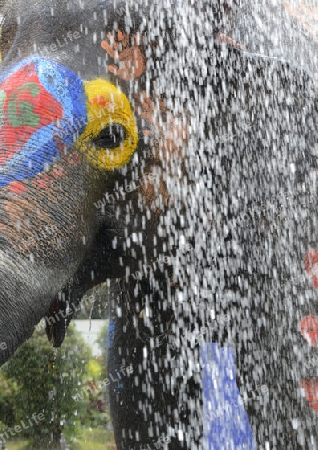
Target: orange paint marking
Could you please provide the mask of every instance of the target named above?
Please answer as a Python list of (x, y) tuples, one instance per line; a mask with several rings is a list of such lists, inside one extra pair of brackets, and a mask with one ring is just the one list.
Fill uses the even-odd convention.
[(63, 177), (65, 175), (65, 171), (64, 168), (60, 167), (54, 167), (52, 171), (52, 175), (54, 179), (58, 179)]
[(99, 96), (94, 98), (88, 103), (93, 104), (97, 104), (102, 107), (106, 108), (108, 110), (113, 111), (115, 107), (113, 103), (108, 100), (104, 99), (106, 98), (102, 96)]
[(79, 153), (77, 152), (73, 152), (75, 153), (70, 154), (67, 159), (67, 163), (71, 166), (77, 165), (81, 163), (81, 158)]
[(27, 188), (23, 183), (16, 181), (17, 182), (13, 182), (8, 185), (8, 189), (9, 191), (14, 193), (18, 195), (20, 195), (27, 191)]
[(66, 144), (64, 144), (61, 138), (57, 133), (53, 138), (57, 145), (57, 149), (60, 156), (61, 157), (63, 157), (64, 156), (67, 149), (67, 148)]
[(318, 251), (314, 250), (310, 250), (306, 253), (304, 262), (305, 264), (305, 269), (308, 274), (310, 277), (314, 287), (318, 289)]
[(34, 186), (39, 189), (44, 189), (48, 187), (51, 181), (50, 177), (45, 173), (46, 174), (42, 174), (36, 178), (33, 182)]
[(225, 43), (231, 46), (235, 47), (240, 50), (245, 50), (245, 47), (240, 44), (234, 40), (223, 33), (220, 33), (217, 37), (217, 42), (221, 43)]
[(318, 412), (318, 379), (308, 380), (303, 379), (302, 381), (301, 379), (301, 387), (304, 389), (305, 393), (306, 400), (308, 401), (310, 407), (314, 410)]
[(131, 36), (127, 35), (126, 33), (119, 30), (116, 38), (110, 33), (107, 34), (107, 40), (101, 41), (101, 46), (115, 62), (108, 66), (109, 71), (125, 81), (133, 80), (141, 76), (145, 70), (145, 59), (142, 51), (140, 47), (140, 39), (139, 35), (135, 34)]
[[(143, 130), (143, 134), (149, 136), (156, 136), (160, 138), (162, 142), (168, 160), (169, 158), (169, 153), (177, 153), (182, 150), (182, 146), (188, 141), (188, 133), (186, 121), (182, 121), (169, 112), (165, 104), (162, 99), (153, 99), (144, 91), (139, 94), (135, 94), (135, 111), (138, 116), (148, 122), (150, 130)], [(179, 158), (183, 158), (181, 154)], [(165, 122), (163, 119), (165, 116)]]
[(300, 324), (300, 331), (302, 335), (309, 344), (310, 346), (314, 347), (318, 347), (318, 316), (313, 315), (309, 315), (302, 318)]

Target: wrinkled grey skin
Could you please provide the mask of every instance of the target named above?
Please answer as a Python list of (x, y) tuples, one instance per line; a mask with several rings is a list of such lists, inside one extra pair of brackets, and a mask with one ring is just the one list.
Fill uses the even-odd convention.
[[(122, 89), (134, 107), (140, 139), (135, 154), (125, 167), (108, 172), (95, 169), (82, 155), (80, 164), (70, 168), (66, 160), (59, 162), (66, 174), (46, 190), (29, 186), (24, 198), (3, 188), (3, 217), (1, 251), (0, 340), (8, 346), (0, 355), (2, 364), (31, 333), (41, 317), (52, 313), (50, 307), (54, 301), (76, 303), (86, 290), (107, 278), (120, 279), (120, 283), (111, 282), (111, 325), (108, 370), (116, 374), (122, 366), (133, 366), (133, 376), (123, 378), (121, 386), (110, 386), (110, 403), (118, 449), (143, 449), (148, 444), (154, 448), (161, 436), (169, 437), (168, 449), (200, 449), (206, 443), (203, 439), (201, 362), (197, 335), (205, 325), (204, 341), (231, 346), (236, 353), (238, 386), (247, 400), (246, 407), (257, 443), (262, 449), (269, 440), (271, 448), (286, 449), (311, 448), (311, 436), (317, 437), (315, 414), (301, 394), (300, 383), (311, 376), (307, 369), (315, 354), (298, 332), (299, 321), (304, 314), (315, 314), (315, 290), (310, 280), (304, 277), (304, 254), (317, 243), (316, 219), (317, 195), (310, 174), (317, 166), (317, 108), (315, 88), (310, 76), (288, 63), (243, 53), (234, 46), (215, 44), (217, 32), (229, 28), (231, 15), (206, 2), (175, 2), (167, 8), (164, 2), (126, 2), (90, 1), (80, 3), (70, 2), (15, 2), (9, 7), (13, 22), (19, 17), (17, 34), (0, 70), (4, 78), (12, 65), (71, 31), (83, 30), (85, 35), (79, 44), (72, 43), (51, 53), (49, 59), (63, 64), (86, 81), (102, 76)], [(132, 33), (139, 31), (145, 34), (146, 72), (132, 82), (108, 72), (110, 62), (99, 42), (117, 26)], [(153, 172), (159, 177), (149, 189), (137, 189), (98, 211), (94, 205), (103, 195)], [(165, 125), (157, 127), (139, 115), (134, 94), (146, 90), (153, 97), (159, 96), (167, 106), (168, 114), (156, 107), (155, 112)], [(174, 148), (169, 141), (169, 113), (184, 123), (185, 139), (173, 135)], [(267, 397), (263, 398), (256, 389), (260, 385), (270, 386)], [(158, 255), (171, 255), (170, 263), (158, 264)], [(150, 128), (155, 134), (146, 139), (141, 131)], [(57, 232), (49, 234), (45, 226), (57, 225)], [(131, 275), (144, 271), (139, 282)], [(36, 245), (30, 243), (30, 237), (37, 233)], [(217, 319), (211, 328), (211, 310)], [(143, 270), (144, 263), (153, 269)], [(295, 417), (299, 426), (293, 428)]]
[[(79, 278), (83, 276), (81, 289), (82, 293), (93, 284), (90, 273), (95, 269), (95, 284), (109, 277), (123, 276), (125, 272), (125, 260), (119, 265), (118, 259), (108, 251), (102, 263), (108, 269), (91, 266), (87, 270), (88, 274), (82, 274), (81, 264), (85, 264), (85, 259), (95, 258), (95, 247), (99, 253), (103, 251), (96, 242), (98, 232), (108, 233), (106, 247), (112, 247), (111, 241), (116, 234), (119, 240), (119, 247), (124, 244), (125, 215), (124, 211), (115, 219), (115, 207), (111, 203), (103, 213), (93, 204), (101, 199), (107, 187), (110, 194), (114, 191), (114, 184), (116, 180), (120, 186), (133, 180), (131, 173), (138, 164), (135, 158), (126, 177), (127, 167), (115, 173), (103, 173), (92, 168), (84, 160), (48, 192), (37, 190), (31, 187), (28, 192), (28, 201), (32, 206), (26, 214), (25, 220), (31, 221), (31, 229), (22, 236), (22, 241), (30, 242), (35, 234), (37, 246), (31, 245), (20, 256), (13, 252), (11, 239), (16, 240), (15, 245), (20, 247), (19, 237), (20, 216), (16, 217), (16, 221), (13, 225), (17, 230), (17, 234), (5, 240), (1, 249), (4, 261), (1, 276), (3, 288), (1, 292), (1, 310), (0, 341), (6, 343), (7, 347), (1, 354), (0, 361), (4, 362), (23, 341), (31, 335), (34, 326), (47, 312), (52, 301), (72, 277)], [(37, 6), (30, 3), (30, 14), (24, 14), (27, 7), (26, 3), (13, 2), (8, 8), (3, 40), (9, 39), (6, 57), (1, 67), (3, 75), (13, 64), (40, 51), (51, 43), (55, 43), (69, 32), (81, 32), (81, 39), (76, 42), (68, 41), (66, 45), (49, 55), (51, 60), (63, 64), (86, 81), (106, 74), (106, 52), (100, 47), (100, 40), (94, 44), (94, 32), (106, 29), (104, 14), (106, 4), (93, 3), (80, 7), (75, 2), (63, 3), (42, 2)], [(16, 35), (7, 33), (7, 29), (11, 30), (18, 17), (20, 21)], [(46, 233), (46, 226), (50, 230), (53, 226), (57, 227), (57, 233)], [(128, 225), (125, 236), (130, 236), (133, 231)], [(112, 30), (114, 17), (111, 17), (108, 30)], [(139, 159), (144, 148), (139, 145)], [(138, 192), (134, 192), (134, 202), (137, 202)], [(129, 93), (129, 86), (124, 85), (123, 90)], [(98, 21), (94, 17), (94, 11), (98, 11)], [(114, 80), (113, 75), (107, 74), (108, 79)], [(11, 257), (15, 268), (10, 267)], [(68, 170), (63, 161), (62, 168)], [(5, 201), (10, 194), (4, 194)], [(51, 7), (55, 12), (52, 18)], [(85, 246), (82, 242), (85, 235)], [(35, 22), (38, 26), (33, 30)], [(133, 176), (138, 179), (138, 174)]]

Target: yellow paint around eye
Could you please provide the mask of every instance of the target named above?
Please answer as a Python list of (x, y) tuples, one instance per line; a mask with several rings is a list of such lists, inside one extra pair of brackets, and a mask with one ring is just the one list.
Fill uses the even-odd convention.
[[(129, 101), (125, 95), (115, 86), (109, 82), (101, 79), (97, 79), (84, 83), (87, 100), (87, 108), (88, 122), (85, 129), (78, 139), (76, 145), (81, 152), (85, 154), (90, 164), (96, 168), (102, 170), (112, 170), (122, 167), (128, 163), (136, 148), (138, 143), (138, 131)], [(118, 124), (124, 127), (126, 133), (125, 139), (120, 146), (108, 150), (104, 148), (99, 148), (92, 144), (91, 140), (97, 137), (102, 130), (108, 125)]]

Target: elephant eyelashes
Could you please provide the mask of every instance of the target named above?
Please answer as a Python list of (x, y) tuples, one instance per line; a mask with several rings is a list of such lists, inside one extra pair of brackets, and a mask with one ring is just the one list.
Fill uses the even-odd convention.
[(126, 137), (126, 133), (125, 129), (122, 125), (116, 124), (112, 124), (106, 126), (93, 141), (96, 146), (111, 150), (116, 148), (120, 146), (124, 141)]

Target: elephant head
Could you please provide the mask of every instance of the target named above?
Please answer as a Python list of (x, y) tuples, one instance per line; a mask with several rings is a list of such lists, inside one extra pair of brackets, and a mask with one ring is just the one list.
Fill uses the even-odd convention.
[[(74, 2), (60, 3), (43, 2), (38, 6), (14, 2), (9, 5), (4, 24), (3, 38), (7, 51), (1, 69), (1, 188), (3, 193), (1, 231), (1, 277), (2, 281), (0, 331), (3, 348), (0, 357), (2, 364), (25, 339), (29, 337), (38, 321), (47, 314), (52, 303), (51, 314), (59, 312), (65, 301), (73, 301), (89, 287), (109, 277), (125, 276), (133, 255), (138, 259), (138, 250), (133, 250), (137, 241), (149, 247), (149, 222), (155, 227), (159, 216), (155, 201), (165, 197), (165, 189), (161, 183), (156, 154), (146, 158), (144, 154), (149, 148), (141, 131), (142, 117), (138, 117), (133, 107), (135, 89), (145, 69), (142, 49), (146, 48), (141, 36), (116, 33), (114, 25), (117, 18), (105, 2), (93, 2), (81, 7)], [(118, 10), (118, 20), (124, 21), (125, 3)], [(154, 205), (150, 216), (146, 217), (146, 204)], [(138, 29), (140, 22), (139, 15), (131, 17)], [(125, 66), (118, 69), (120, 77), (115, 73), (123, 60)], [(121, 58), (117, 55), (119, 45), (122, 49)], [(30, 8), (30, 14), (25, 14), (25, 7)], [(33, 23), (37, 23), (37, 31), (33, 30)], [(66, 297), (62, 292), (65, 287), (68, 293)], [(132, 204), (131, 212), (125, 206)]]
[[(167, 166), (178, 177), (185, 173), (182, 148), (187, 139), (189, 123), (183, 110), (172, 114), (161, 85), (165, 70), (162, 66), (166, 54), (176, 55), (178, 33), (170, 19), (176, 12), (177, 2), (171, 5), (171, 11), (159, 2), (110, 2), (97, 0), (79, 4), (75, 2), (42, 2), (38, 4), (15, 1), (6, 3), (2, 30), (1, 103), (1, 164), (0, 171), (2, 196), (1, 247), (0, 341), (3, 345), (0, 362), (4, 362), (31, 333), (41, 317), (62, 313), (67, 301), (74, 304), (87, 289), (107, 278), (126, 277), (139, 271), (166, 250), (165, 239), (158, 235), (164, 213), (174, 202), (168, 185)], [(210, 12), (215, 26), (210, 38), (217, 33), (225, 16), (220, 9), (213, 6)], [(63, 336), (57, 337), (58, 332), (49, 328), (50, 336), (58, 346)]]

